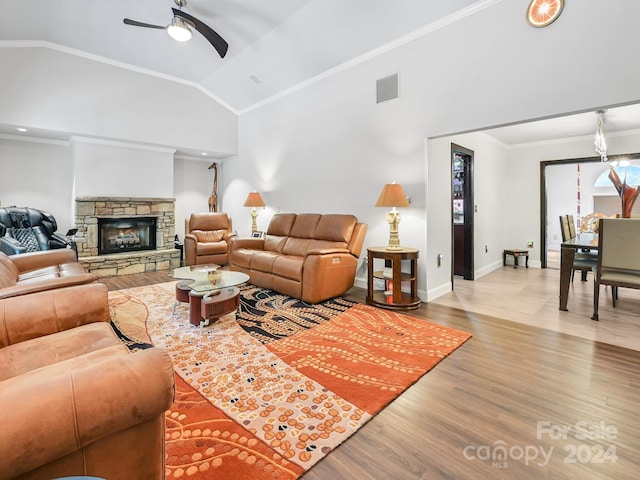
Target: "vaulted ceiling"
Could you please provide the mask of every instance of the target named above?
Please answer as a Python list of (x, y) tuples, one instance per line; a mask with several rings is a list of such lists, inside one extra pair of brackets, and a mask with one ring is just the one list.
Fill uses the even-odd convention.
[(190, 41), (182, 43), (174, 40), (163, 30), (135, 27), (123, 23), (124, 18), (161, 26), (169, 24), (173, 16), (174, 0), (18, 0), (1, 0), (3, 14), (0, 18), (0, 41), (48, 42), (52, 45), (99, 57), (104, 60), (197, 84), (236, 111), (240, 111), (425, 26), (438, 21), (476, 3), (487, 3), (476, 0), (420, 1), (400, 0), (186, 0), (185, 11), (211, 27), (229, 43), (226, 58), (221, 58), (203, 36), (195, 33)]
[[(204, 37), (195, 32), (191, 40), (183, 43), (174, 41), (164, 30), (135, 27), (123, 23), (124, 18), (161, 26), (169, 24), (173, 15), (171, 9), (177, 7), (173, 0), (0, 0), (3, 14), (0, 18), (0, 46), (42, 45), (171, 79), (197, 85), (229, 108), (239, 113), (354, 60), (373, 53), (433, 25), (455, 21), (466, 14), (503, 0), (305, 0), (189, 0), (183, 10), (210, 26), (229, 43), (229, 51), (222, 59)], [(592, 111), (577, 116), (502, 128), (488, 132), (507, 145), (589, 134), (594, 131), (596, 118)], [(640, 113), (635, 106), (607, 112), (607, 132), (640, 128)]]

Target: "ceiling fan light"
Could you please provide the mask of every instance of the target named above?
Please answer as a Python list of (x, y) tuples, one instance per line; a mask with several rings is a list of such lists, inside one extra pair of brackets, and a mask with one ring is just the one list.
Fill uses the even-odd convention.
[(171, 37), (177, 41), (184, 42), (190, 40), (192, 36), (192, 33), (187, 24), (184, 20), (176, 16), (174, 16), (171, 23), (167, 28), (167, 32)]

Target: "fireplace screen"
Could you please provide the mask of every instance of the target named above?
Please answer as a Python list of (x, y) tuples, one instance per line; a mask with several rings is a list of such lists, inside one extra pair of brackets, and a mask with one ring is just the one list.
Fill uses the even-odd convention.
[(99, 254), (104, 254), (145, 250), (152, 250), (156, 249), (156, 217), (131, 217), (129, 218), (98, 218), (98, 236)]

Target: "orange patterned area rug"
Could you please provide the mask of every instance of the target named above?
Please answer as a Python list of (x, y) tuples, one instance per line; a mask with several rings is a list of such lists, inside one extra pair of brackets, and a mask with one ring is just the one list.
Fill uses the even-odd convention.
[(296, 479), (355, 432), (374, 415), (469, 338), (470, 334), (403, 314), (354, 303), (339, 298), (312, 306), (272, 291), (251, 286), (242, 288), (240, 312), (222, 317), (212, 325), (202, 328), (189, 324), (188, 305), (180, 304), (175, 308), (175, 281), (163, 284), (117, 291), (109, 293), (114, 326), (120, 331), (124, 342), (133, 349), (154, 345), (168, 350), (173, 360), (177, 387), (176, 402), (167, 413), (166, 460), (167, 478), (281, 480)]

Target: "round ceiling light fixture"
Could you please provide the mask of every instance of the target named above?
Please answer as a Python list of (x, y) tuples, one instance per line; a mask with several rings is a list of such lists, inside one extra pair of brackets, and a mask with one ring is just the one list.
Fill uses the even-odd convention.
[(527, 9), (526, 16), (528, 23), (534, 27), (538, 28), (547, 26), (556, 20), (560, 15), (563, 9), (564, 4), (564, 0), (531, 0)]
[(192, 36), (192, 33), (187, 22), (178, 16), (174, 16), (172, 20), (170, 25), (167, 26), (167, 33), (174, 39), (178, 41), (183, 42), (190, 40)]

